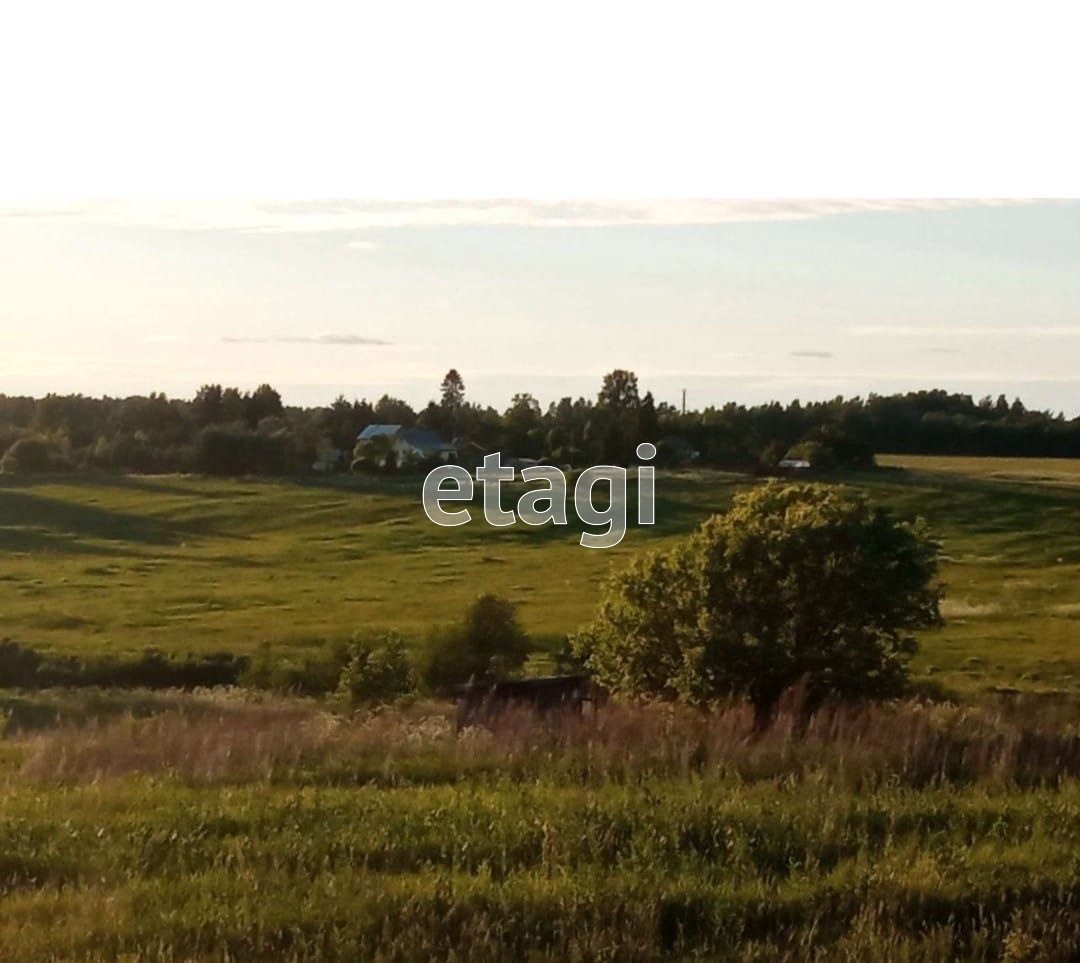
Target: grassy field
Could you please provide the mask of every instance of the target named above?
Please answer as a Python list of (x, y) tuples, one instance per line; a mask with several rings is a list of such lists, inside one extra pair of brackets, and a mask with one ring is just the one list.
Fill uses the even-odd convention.
[[(348, 717), (330, 702), (232, 692), (197, 694), (82, 689), (2, 694), (5, 736), (0, 742), (0, 959), (13, 961), (620, 960), (860, 961), (1069, 961), (1080, 958), (1080, 659), (1080, 489), (1058, 468), (917, 459), (907, 468), (845, 479), (904, 516), (924, 515), (944, 542), (947, 625), (924, 636), (916, 672), (966, 694), (964, 703), (826, 708), (802, 731), (795, 706), (783, 706), (771, 729), (755, 734), (751, 709), (735, 705), (705, 714), (669, 707), (610, 706), (585, 719), (542, 720), (513, 714), (494, 729), (454, 734), (446, 706), (434, 703)], [(188, 478), (0, 479), (0, 633), (33, 647), (71, 653), (253, 651), (264, 641), (281, 653), (310, 653), (328, 642), (392, 626), (413, 637), (453, 618), (482, 590), (510, 596), (541, 646), (553, 646), (593, 612), (600, 578), (630, 554), (678, 538), (754, 480), (709, 471), (660, 475), (656, 528), (631, 531), (617, 550), (589, 551), (577, 546), (577, 530), (434, 528), (421, 513), (416, 483), (221, 481)]]
[(0, 745), (0, 958), (7, 960), (656, 960), (660, 959), (1009, 961), (1072, 960), (1080, 949), (1080, 793), (1080, 751), (1074, 718), (1010, 723), (998, 710), (840, 709), (797, 737), (784, 714), (766, 736), (750, 740), (751, 713), (737, 708), (707, 716), (627, 708), (607, 708), (593, 720), (545, 725), (526, 716), (457, 739), (437, 706), (344, 721), (302, 702), (210, 704), (187, 699), (179, 712), (76, 731), (55, 730)]
[(880, 465), (888, 467), (901, 467), (914, 471), (923, 471), (931, 473), (952, 473), (978, 478), (1060, 485), (1080, 485), (1080, 459), (952, 456), (881, 455), (877, 459)]
[[(523, 622), (542, 649), (553, 647), (592, 614), (602, 577), (631, 553), (668, 543), (727, 505), (733, 488), (753, 480), (720, 472), (660, 474), (655, 527), (631, 530), (615, 550), (585, 550), (576, 543), (580, 529), (491, 528), (479, 519), (459, 529), (436, 529), (421, 512), (418, 483), (226, 481), (176, 477), (106, 477), (24, 482), (0, 479), (0, 634), (34, 647), (61, 652), (132, 654), (151, 646), (175, 653), (215, 651), (252, 652), (262, 643), (297, 654), (355, 634), (393, 628), (415, 638), (435, 623), (455, 620), (475, 595), (490, 590), (518, 601)], [(1080, 486), (1068, 481), (1080, 475), (1074, 464), (972, 459), (883, 458), (912, 468), (847, 479), (904, 516), (924, 515), (945, 544), (946, 627), (924, 635), (916, 672), (959, 691), (1002, 688), (1080, 691), (1080, 578)]]

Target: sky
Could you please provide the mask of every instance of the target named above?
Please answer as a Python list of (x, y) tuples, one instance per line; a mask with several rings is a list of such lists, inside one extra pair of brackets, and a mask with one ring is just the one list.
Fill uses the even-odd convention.
[(657, 399), (677, 404), (685, 388), (689, 405), (818, 399), (938, 387), (970, 394), (1020, 396), (1029, 406), (1080, 415), (1080, 202), (578, 200), (410, 202), (339, 200), (100, 202), (0, 204), (0, 393), (40, 395), (47, 392), (124, 395), (157, 390), (188, 398), (205, 382), (251, 388), (268, 381), (292, 404), (327, 404), (338, 394), (375, 399), (385, 392), (419, 406), (434, 396), (448, 367), (461, 371), (469, 400), (504, 408), (515, 392), (531, 392), (544, 403), (566, 395), (594, 396), (606, 370), (630, 367)]
[(1022, 398), (1034, 406), (1080, 415), (1076, 362), (1080, 351), (1080, 208), (1031, 198), (1080, 196), (1080, 143), (1068, 118), (1080, 74), (1074, 30), (1056, 0), (1029, 0), (1021, 17), (1009, 6), (910, 0), (896, 17), (858, 0), (735, 4), (674, 0), (664, 6), (550, 0), (542, 9), (490, 0), (280, 4), (251, 0), (163, 5), (130, 0), (41, 0), (5, 9), (0, 37), (0, 87), (5, 93), (0, 161), (0, 393), (193, 394), (202, 383), (273, 384), (291, 404), (390, 394), (423, 405), (452, 365), (464, 375), (469, 399), (501, 407), (522, 390), (543, 400), (595, 393), (606, 370), (628, 366), (658, 399), (693, 405), (819, 398), (933, 387)]

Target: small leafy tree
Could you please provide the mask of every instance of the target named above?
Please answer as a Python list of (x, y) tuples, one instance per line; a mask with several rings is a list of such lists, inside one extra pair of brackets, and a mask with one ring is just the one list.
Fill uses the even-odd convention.
[(571, 640), (574, 649), (603, 686), (632, 695), (671, 697), (694, 703), (730, 695), (746, 696), (754, 704), (760, 725), (767, 721), (783, 690), (803, 680), (810, 696), (889, 696), (901, 690), (916, 644), (911, 631), (939, 623), (940, 591), (936, 584), (938, 546), (921, 524), (896, 521), (883, 509), (871, 507), (864, 496), (838, 486), (770, 484), (737, 496), (729, 513), (708, 519), (690, 539), (670, 551), (642, 557), (610, 580), (596, 620)]
[(350, 647), (339, 679), (338, 692), (353, 706), (368, 703), (392, 702), (409, 694), (415, 688), (413, 671), (403, 639), (395, 633), (389, 633), (374, 640), (356, 641)]
[(422, 675), (426, 684), (434, 691), (444, 690), (453, 685), (471, 682), (491, 682), (518, 671), (524, 663), (530, 648), (529, 638), (518, 622), (514, 603), (490, 593), (482, 595), (469, 607), (462, 622), (437, 631), (430, 638), (423, 656)]
[(0, 461), (0, 471), (11, 474), (25, 474), (56, 471), (70, 467), (60, 447), (53, 441), (40, 437), (26, 437), (14, 442)]
[(837, 469), (871, 469), (875, 467), (876, 461), (873, 449), (868, 443), (845, 432), (837, 426), (826, 425), (821, 428), (816, 429), (787, 452), (787, 457), (806, 459), (814, 469), (826, 471)]
[(382, 472), (386, 474), (393, 474), (398, 468), (397, 452), (394, 439), (387, 435), (378, 435), (372, 438), (357, 442), (354, 449), (351, 467), (352, 471)]

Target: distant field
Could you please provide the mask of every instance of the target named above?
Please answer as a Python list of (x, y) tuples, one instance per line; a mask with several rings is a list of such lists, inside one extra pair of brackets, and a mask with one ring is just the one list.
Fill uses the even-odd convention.
[(31, 644), (55, 648), (136, 651), (150, 644), (188, 651), (225, 648), (246, 652), (264, 640), (277, 645), (308, 646), (374, 629), (396, 628), (408, 634), (426, 631), (430, 624), (456, 620), (476, 594), (490, 590), (517, 600), (530, 630), (541, 636), (559, 636), (580, 623), (594, 605), (598, 581), (631, 553), (693, 526), (708, 513), (725, 508), (734, 476), (714, 474), (669, 480), (661, 489), (656, 529), (632, 529), (621, 546), (605, 551), (579, 547), (580, 523), (558, 531), (517, 526), (494, 529), (477, 516), (469, 526), (437, 529), (422, 512), (418, 480), (393, 484), (346, 479), (338, 483), (311, 484), (260, 480), (227, 481), (174, 477), (117, 477), (14, 485), (0, 482), (0, 586), (4, 587), (0, 618), (3, 631)]
[(877, 456), (878, 464), (888, 467), (902, 467), (917, 471), (957, 473), (970, 476), (1044, 483), (1080, 485), (1080, 459), (1048, 458), (1020, 458), (945, 456), (887, 455)]
[[(735, 487), (753, 483), (745, 477), (704, 471), (659, 475), (656, 527), (633, 529), (615, 550), (586, 550), (577, 544), (580, 525), (566, 529), (490, 528), (480, 518), (458, 529), (438, 529), (427, 520), (420, 506), (418, 481), (386, 483), (347, 479), (337, 482), (227, 481), (180, 477), (107, 477), (21, 482), (0, 478), (0, 635), (37, 647), (68, 652), (138, 653), (149, 645), (179, 653), (225, 650), (249, 653), (263, 642), (296, 652), (369, 631), (394, 628), (414, 638), (435, 624), (457, 619), (469, 601), (482, 591), (494, 591), (518, 601), (523, 622), (542, 647), (552, 645), (592, 615), (603, 576), (632, 553), (667, 544), (726, 506)], [(904, 516), (924, 515), (944, 542), (947, 626), (924, 636), (917, 672), (963, 691), (1004, 685), (1028, 689), (1080, 690), (1080, 655), (1075, 644), (1080, 620), (1080, 485), (1061, 484), (1046, 472), (1065, 473), (1072, 463), (1033, 462), (1023, 483), (993, 473), (1025, 467), (1013, 460), (903, 458), (912, 471), (867, 475), (849, 479)]]

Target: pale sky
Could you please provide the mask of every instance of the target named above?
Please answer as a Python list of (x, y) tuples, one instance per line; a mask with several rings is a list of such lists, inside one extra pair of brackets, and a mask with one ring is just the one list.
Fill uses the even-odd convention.
[[(686, 387), (691, 405), (930, 388), (1022, 396), (1029, 404), (1080, 413), (1080, 208), (1071, 203), (983, 204), (974, 197), (1080, 196), (1080, 144), (1069, 118), (1080, 77), (1074, 26), (1057, 0), (1029, 0), (1020, 18), (1009, 5), (912, 0), (883, 27), (881, 10), (860, 0), (742, 4), (673, 0), (664, 6), (554, 0), (539, 8), (490, 0), (311, 1), (301, 6), (254, 0), (149, 4), (138, 0), (41, 0), (5, 8), (0, 39), (3, 144), (0, 173), (0, 392), (192, 393), (208, 380), (250, 388), (267, 380), (295, 404), (390, 392), (422, 405), (451, 365), (463, 372), (470, 399), (503, 407), (516, 390), (548, 399), (595, 392), (605, 370), (630, 366), (659, 399), (675, 402)], [(841, 197), (829, 203), (760, 198)]]
[(1080, 203), (648, 201), (480, 202), (299, 201), (268, 202), (0, 204), (0, 392), (42, 394), (49, 391), (120, 395), (158, 390), (186, 398), (208, 381), (250, 388), (269, 381), (292, 403), (326, 404), (339, 393), (373, 399), (386, 392), (423, 405), (451, 365), (463, 374), (469, 399), (502, 407), (516, 390), (533, 392), (544, 404), (563, 395), (594, 395), (604, 371), (628, 366), (659, 400), (677, 402), (684, 387), (691, 405), (820, 398), (936, 387), (973, 394), (1019, 395), (1031, 406), (1080, 415)]

